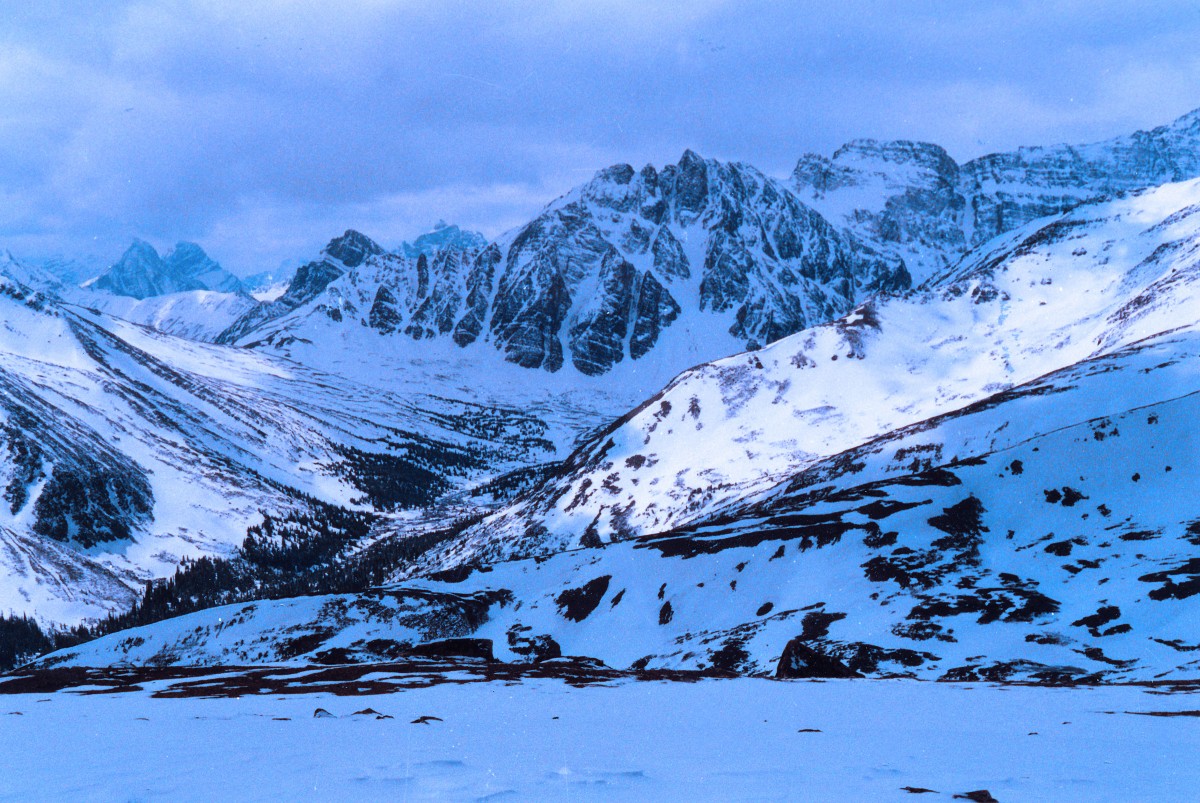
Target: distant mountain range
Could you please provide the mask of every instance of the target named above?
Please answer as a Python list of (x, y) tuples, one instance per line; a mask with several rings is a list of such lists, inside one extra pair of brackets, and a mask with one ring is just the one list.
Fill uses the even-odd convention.
[[(485, 343), (511, 363), (555, 372), (565, 367), (594, 376), (643, 359), (653, 349), (675, 370), (741, 349), (757, 347), (846, 313), (865, 298), (915, 287), (947, 270), (971, 248), (1037, 218), (1061, 213), (1091, 199), (1200, 176), (1200, 112), (1159, 128), (1089, 145), (1023, 148), (958, 164), (940, 147), (926, 142), (855, 140), (828, 157), (806, 153), (787, 181), (772, 180), (748, 165), (703, 159), (691, 151), (661, 170), (615, 165), (546, 207), (535, 219), (489, 244), (483, 236), (445, 223), (390, 252), (358, 232), (349, 231), (294, 273), (287, 290), (237, 312), (215, 336), (212, 325), (191, 327), (204, 338), (290, 352), (320, 340), (329, 323), (367, 327), (383, 335), (418, 341), (447, 339), (463, 349)], [(139, 299), (195, 290), (235, 293), (278, 284), (275, 274), (258, 274), (251, 289), (221, 268), (195, 244), (181, 243), (163, 259), (147, 244), (137, 240), (117, 263), (88, 286)]]
[(193, 243), (180, 243), (163, 258), (149, 243), (135, 239), (133, 243), (116, 263), (89, 285), (95, 289), (138, 299), (197, 290), (205, 290), (228, 293), (243, 292), (243, 287), (240, 281), (207, 256), (201, 247)]
[(653, 350), (676, 370), (719, 355), (759, 346), (844, 314), (868, 297), (910, 289), (945, 272), (973, 247), (1040, 217), (1061, 213), (1091, 199), (1200, 176), (1200, 114), (1190, 114), (1168, 126), (1092, 145), (1031, 148), (983, 157), (959, 166), (943, 149), (927, 143), (855, 141), (830, 157), (803, 155), (789, 181), (772, 180), (748, 165), (706, 160), (689, 151), (675, 164), (660, 169), (615, 165), (551, 204), (536, 219), (489, 244), (452, 226), (418, 240), (436, 248), (409, 246), (390, 254), (355, 231), (362, 257), (351, 265), (322, 257), (303, 276), (282, 305), (248, 313), (220, 337), (223, 342), (300, 351), (333, 324), (372, 329), (383, 335), (417, 341), (448, 339), (463, 349), (485, 345), (519, 366), (599, 375), (644, 359)]
[(1192, 490), (1200, 484), (1193, 420), (1200, 344), (1200, 112), (1165, 127), (1093, 145), (1022, 149), (958, 164), (933, 144), (855, 141), (829, 157), (804, 156), (788, 180), (689, 152), (663, 168), (613, 165), (494, 242), (447, 225), (393, 252), (350, 229), (297, 269), (282, 294), (268, 300), (183, 286), (215, 273), (198, 255), (161, 258), (137, 244), (105, 277), (131, 291), (176, 288), (136, 303), (194, 293), (247, 299), (190, 342), (87, 310), (73, 291), (10, 258), (0, 299), (12, 324), (0, 344), (6, 483), (7, 607), (63, 624), (140, 602), (113, 626), (141, 625), (47, 659), (64, 664), (342, 662), (395, 659), (423, 642), (477, 637), (504, 661), (548, 660), (571, 654), (622, 667), (666, 667), (792, 676), (908, 675), (944, 679), (1125, 680), (1195, 676), (1200, 568)]

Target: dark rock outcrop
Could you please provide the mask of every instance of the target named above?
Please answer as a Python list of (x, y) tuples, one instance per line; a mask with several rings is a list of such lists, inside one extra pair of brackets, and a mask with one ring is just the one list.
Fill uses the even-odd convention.
[(820, 653), (799, 638), (794, 638), (788, 642), (778, 663), (775, 677), (783, 679), (823, 678), (854, 678), (862, 676), (848, 667), (836, 658)]

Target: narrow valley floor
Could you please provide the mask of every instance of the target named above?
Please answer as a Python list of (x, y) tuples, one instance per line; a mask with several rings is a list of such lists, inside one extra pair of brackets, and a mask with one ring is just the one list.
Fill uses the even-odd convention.
[(556, 678), (528, 678), (516, 681), (449, 683), (377, 694), (342, 696), (324, 692), (208, 698), (155, 698), (173, 682), (159, 679), (123, 693), (87, 686), (64, 691), (0, 694), (0, 800), (573, 800), (952, 800), (958, 795), (1002, 801), (1194, 799), (1200, 787), (1200, 697), (1195, 689), (1132, 686), (1063, 688), (895, 681), (788, 681), (709, 679), (691, 682), (617, 680), (578, 687)]

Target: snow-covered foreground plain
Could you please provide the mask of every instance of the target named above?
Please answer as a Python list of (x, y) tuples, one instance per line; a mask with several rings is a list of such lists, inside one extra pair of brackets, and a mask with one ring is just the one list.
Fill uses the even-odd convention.
[[(708, 679), (692, 683), (625, 680), (576, 688), (559, 679), (527, 679), (514, 683), (484, 682), (438, 685), (378, 695), (338, 696), (328, 693), (173, 699), (152, 697), (170, 682), (144, 683), (139, 691), (87, 694), (66, 692), (0, 695), (0, 800), (479, 800), (483, 799), (620, 800), (944, 800), (985, 790), (996, 800), (1193, 800), (1200, 783), (1200, 721), (1193, 716), (1153, 716), (1134, 712), (1176, 712), (1200, 708), (1197, 692), (1126, 686), (1060, 688), (890, 681), (781, 682), (758, 679)], [(392, 718), (356, 713), (368, 708)], [(319, 707), (333, 716), (313, 717)]]

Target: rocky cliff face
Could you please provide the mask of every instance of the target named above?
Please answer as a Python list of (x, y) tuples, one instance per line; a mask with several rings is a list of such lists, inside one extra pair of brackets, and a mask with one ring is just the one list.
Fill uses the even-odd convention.
[(936, 145), (906, 141), (884, 142), (857, 139), (838, 150), (831, 158), (810, 154), (800, 158), (793, 175), (793, 187), (802, 199), (821, 211), (830, 221), (843, 226), (881, 250), (901, 256), (912, 275), (921, 279), (946, 268), (964, 253), (968, 243), (961, 224), (967, 203), (960, 186), (960, 168), (943, 148)]
[(236, 293), (242, 290), (240, 281), (207, 256), (201, 247), (193, 243), (180, 243), (163, 259), (149, 243), (136, 239), (120, 259), (93, 283), (89, 287), (116, 295), (128, 296), (139, 299), (194, 290), (209, 290), (227, 293)]
[(353, 265), (335, 258), (312, 265), (341, 265), (314, 283), (303, 268), (270, 317), (257, 312), (225, 333), (224, 342), (281, 344), (314, 339), (305, 332), (330, 320), (369, 327), (385, 335), (424, 340), (449, 336), (458, 347), (490, 346), (516, 365), (556, 372), (567, 366), (585, 375), (605, 374), (620, 362), (645, 358), (681, 317), (695, 322), (697, 330), (725, 334), (694, 359), (717, 355), (737, 346), (755, 348), (848, 311), (865, 296), (907, 288), (911, 281), (901, 258), (883, 255), (853, 236), (843, 235), (784, 186), (745, 165), (706, 160), (688, 150), (677, 164), (658, 169), (616, 165), (552, 204), (531, 222), (488, 246), (445, 227), (427, 238), (436, 248), (407, 247), (391, 254), (370, 246), (357, 249)]
[(414, 259), (421, 255), (431, 256), (438, 251), (452, 247), (461, 250), (476, 250), (486, 246), (487, 240), (483, 235), (477, 232), (465, 230), (456, 225), (439, 221), (431, 231), (420, 235), (411, 242), (404, 243), (398, 250), (405, 256)]
[(794, 192), (826, 217), (881, 250), (902, 257), (918, 283), (938, 274), (962, 257), (968, 249), (1042, 217), (1059, 214), (1090, 200), (1200, 176), (1200, 114), (1197, 110), (1168, 125), (1101, 142), (1077, 146), (1024, 147), (1012, 152), (987, 155), (959, 165), (940, 147), (929, 143), (854, 140), (828, 158), (810, 153), (800, 158), (791, 180)]
[[(538, 487), (466, 532), (447, 561), (486, 562), (624, 540), (666, 531), (759, 495), (783, 477), (873, 443), (875, 439), (972, 404), (990, 405), (1005, 389), (1160, 335), (1196, 327), (1195, 303), (1200, 291), (1200, 180), (1083, 206), (1057, 219), (1032, 224), (976, 250), (953, 271), (924, 290), (869, 302), (841, 319), (783, 339), (760, 350), (695, 367), (609, 427), (592, 435)], [(1027, 434), (1033, 425), (1014, 412), (1013, 431)], [(917, 447), (906, 454), (919, 465), (928, 457)]]
[(318, 258), (297, 268), (284, 293), (277, 299), (248, 310), (215, 339), (217, 343), (230, 344), (247, 334), (285, 315), (320, 295), (328, 285), (346, 273), (347, 269), (357, 267), (369, 258), (383, 253), (383, 249), (368, 237), (354, 230), (348, 230), (341, 236), (333, 239), (322, 251)]
[(776, 182), (747, 166), (705, 160), (688, 150), (676, 165), (636, 172), (627, 164), (602, 170), (594, 180), (556, 204), (518, 233), (507, 250), (505, 269), (493, 306), (492, 333), (496, 343), (513, 363), (556, 370), (566, 357), (582, 374), (601, 374), (626, 357), (637, 359), (649, 353), (664, 330), (683, 312), (721, 316), (717, 324), (752, 349), (849, 309), (864, 294), (907, 286), (907, 275), (900, 261), (885, 261), (848, 240)]
[(194, 243), (181, 242), (163, 259), (168, 275), (197, 284), (202, 289), (225, 293), (237, 293), (243, 290), (242, 283), (208, 256), (200, 246)]

